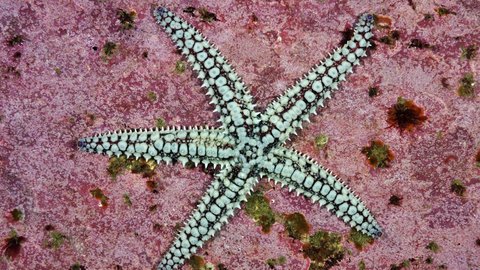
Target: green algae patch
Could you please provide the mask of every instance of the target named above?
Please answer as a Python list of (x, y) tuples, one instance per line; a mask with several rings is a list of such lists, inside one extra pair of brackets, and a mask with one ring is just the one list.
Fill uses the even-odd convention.
[(472, 45), (466, 48), (462, 46), (461, 47), (462, 52), (461, 55), (461, 60), (465, 59), (469, 60), (473, 59), (476, 55), (476, 51), (478, 47), (476, 45)]
[(331, 233), (322, 230), (318, 230), (314, 235), (309, 237), (309, 243), (305, 243), (302, 248), (304, 254), (304, 258), (309, 258), (311, 262), (309, 269), (312, 270), (329, 269), (337, 265), (340, 261), (344, 259), (345, 255), (345, 251), (343, 246), (341, 242), (341, 237), (339, 234)]
[(351, 229), (350, 233), (349, 234), (348, 241), (353, 242), (356, 249), (360, 251), (363, 251), (364, 245), (368, 243), (372, 245), (374, 242), (374, 238), (366, 235), (361, 232), (360, 232), (355, 229)]
[(396, 46), (397, 41), (401, 40), (400, 39), (400, 32), (397, 30), (393, 30), (388, 33), (388, 35), (384, 36), (379, 39), (380, 42), (388, 46), (390, 49), (394, 49)]
[(245, 205), (245, 214), (251, 218), (259, 225), (262, 227), (262, 232), (266, 234), (270, 232), (271, 228), (275, 222), (275, 214), (269, 205), (270, 200), (268, 198), (264, 197), (262, 193), (256, 192), (249, 196)]
[(411, 39), (410, 44), (409, 43), (408, 48), (423, 49), (433, 49), (436, 47), (433, 45), (431, 45), (425, 42), (420, 39)]
[(151, 158), (148, 162), (142, 157), (137, 160), (132, 156), (128, 158), (126, 156), (114, 157), (114, 156), (109, 159), (109, 164), (106, 169), (109, 175), (112, 180), (116, 180), (117, 176), (120, 174), (125, 174), (124, 172), (125, 170), (130, 171), (135, 174), (142, 175), (143, 178), (152, 178), (156, 174), (154, 171), (156, 164), (155, 160)]
[(290, 237), (297, 240), (301, 240), (307, 236), (310, 231), (310, 226), (307, 222), (304, 215), (302, 213), (296, 212), (295, 213), (285, 216), (285, 223), (286, 231), (289, 237)]
[(53, 248), (55, 251), (60, 248), (61, 243), (63, 245), (65, 245), (66, 244), (64, 240), (66, 239), (70, 245), (70, 239), (66, 236), (59, 232), (53, 231), (46, 236), (47, 240), (42, 242), (43, 247)]
[(462, 83), (461, 84), (457, 89), (457, 94), (461, 97), (469, 98), (470, 97), (475, 97), (474, 88), (476, 87), (475, 82), (473, 75), (473, 73), (466, 73), (463, 78), (462, 78), (458, 81)]
[(366, 270), (366, 265), (364, 261), (362, 260), (358, 263), (359, 269), (360, 270)]
[(156, 123), (156, 127), (160, 129), (166, 127), (167, 127), (167, 125), (165, 121), (162, 119), (160, 118), (156, 119), (155, 117)]
[(439, 16), (440, 17), (451, 14), (453, 15), (457, 15), (457, 13), (450, 10), (445, 7), (446, 6), (441, 5), (440, 7), (434, 9), (437, 13)]
[(176, 62), (176, 66), (174, 71), (175, 71), (176, 74), (180, 75), (184, 73), (186, 69), (186, 64), (180, 60), (177, 60)]
[(7, 45), (11, 47), (15, 47), (13, 46), (24, 44), (22, 43), (28, 39), (23, 35), (14, 35), (14, 36), (10, 38), (7, 42)]
[[(109, 57), (113, 55), (118, 48), (118, 45), (114, 42), (107, 42), (102, 48), (102, 52), (105, 56)], [(106, 60), (105, 58), (104, 61)]]
[(197, 270), (201, 270), (205, 269), (205, 260), (201, 257), (197, 255), (192, 255), (190, 258), (185, 261), (186, 263), (190, 265), (192, 269)]
[(463, 196), (465, 194), (466, 190), (466, 188), (461, 180), (457, 179), (453, 181), (450, 186), (451, 190), (451, 192), (453, 192), (458, 196)]
[(194, 162), (193, 161), (189, 161), (185, 163), (185, 168), (188, 169), (192, 169), (196, 168), (196, 166)]
[(436, 242), (435, 241), (431, 241), (426, 247), (426, 249), (428, 249), (435, 253), (437, 253), (440, 249), (440, 248)]
[(131, 30), (135, 28), (134, 21), (134, 20), (137, 16), (137, 14), (135, 10), (128, 12), (119, 8), (118, 10), (117, 8), (117, 15), (119, 15), (118, 21), (123, 25), (119, 28), (122, 30)]
[(24, 216), (22, 211), (19, 209), (15, 208), (15, 209), (9, 212), (11, 214), (11, 218), (13, 222), (17, 222), (23, 220), (23, 216)]
[(201, 8), (203, 9), (197, 9), (203, 22), (205, 22), (212, 23), (214, 20), (217, 21), (219, 20), (216, 18), (216, 14), (212, 13), (208, 11), (207, 11), (205, 7)]
[(286, 263), (286, 258), (283, 256), (280, 257), (275, 259), (270, 259), (266, 260), (266, 264), (271, 268), (269, 269), (275, 269), (275, 265), (282, 265)]
[(180, 232), (182, 228), (182, 227), (179, 222), (176, 222), (175, 224), (174, 231), (176, 234), (180, 233)]
[(86, 270), (87, 268), (85, 266), (81, 265), (77, 262), (75, 264), (69, 267), (69, 270)]
[(405, 268), (409, 268), (410, 267), (410, 263), (407, 261), (405, 260), (400, 263), (398, 264), (391, 264), (390, 266), (390, 270), (400, 270)]
[(147, 94), (147, 97), (152, 101), (156, 101), (157, 99), (157, 95), (153, 92), (149, 91)]
[(326, 149), (326, 145), (328, 142), (330, 138), (324, 135), (325, 134), (321, 134), (317, 136), (316, 137), (314, 140), (316, 147), (319, 148)]
[(480, 168), (480, 150), (476, 153), (475, 158), (475, 166), (478, 168)]
[(390, 163), (395, 157), (392, 151), (390, 150), (388, 145), (386, 145), (380, 140), (370, 141), (370, 146), (364, 146), (361, 151), (367, 157), (367, 161), (370, 166), (377, 168), (386, 168), (390, 166)]
[(123, 194), (122, 196), (124, 199), (124, 205), (131, 206), (132, 206), (132, 203), (128, 194)]

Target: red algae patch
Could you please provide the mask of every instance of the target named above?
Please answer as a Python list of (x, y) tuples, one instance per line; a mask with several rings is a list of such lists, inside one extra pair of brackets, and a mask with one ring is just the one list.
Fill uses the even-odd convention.
[(245, 214), (254, 220), (259, 225), (262, 227), (262, 232), (266, 234), (270, 232), (271, 228), (275, 222), (275, 214), (271, 208), (269, 204), (269, 199), (265, 197), (260, 193), (256, 192), (251, 195), (247, 200), (245, 204)]
[(306, 220), (304, 215), (302, 213), (296, 212), (295, 213), (287, 215), (285, 218), (285, 225), (288, 236), (298, 240), (300, 240), (310, 232), (310, 226)]
[(205, 260), (201, 257), (197, 255), (192, 255), (188, 260), (187, 258), (186, 263), (190, 265), (192, 269), (197, 270), (204, 269), (205, 267)]
[(109, 199), (110, 198), (106, 197), (101, 189), (97, 187), (96, 189), (89, 190), (89, 191), (96, 200), (101, 200), (100, 205), (104, 207), (108, 207), (109, 205), (109, 203), (107, 202)]
[(395, 104), (390, 108), (388, 110), (387, 123), (392, 127), (396, 127), (402, 132), (404, 131), (413, 132), (414, 128), (423, 124), (428, 118), (428, 117), (424, 115), (424, 109), (420, 107), (416, 106), (412, 100), (407, 100), (401, 97), (399, 97), (396, 104)]
[(331, 233), (322, 230), (318, 230), (314, 235), (309, 237), (309, 243), (305, 243), (302, 247), (303, 253), (304, 253), (303, 257), (311, 259), (309, 270), (325, 269), (329, 269), (334, 266), (339, 265), (339, 262), (343, 260), (345, 255), (345, 251), (341, 242), (341, 237), (339, 234)]
[(10, 235), (11, 236), (3, 239), (4, 245), (2, 246), (0, 250), (4, 255), (6, 257), (7, 261), (13, 261), (20, 253), (22, 244), (27, 240), (26, 238), (22, 236), (18, 236), (17, 232), (12, 228), (11, 227)]
[(366, 155), (369, 165), (376, 168), (380, 167), (381, 168), (386, 168), (390, 166), (390, 162), (393, 161), (395, 157), (389, 147), (379, 140), (369, 142), (371, 146), (365, 146), (362, 148), (361, 152)]

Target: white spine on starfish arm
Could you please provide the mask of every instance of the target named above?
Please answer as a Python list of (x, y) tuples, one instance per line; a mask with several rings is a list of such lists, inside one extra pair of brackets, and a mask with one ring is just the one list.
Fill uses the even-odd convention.
[(367, 13), (361, 17), (355, 29), (353, 38), (303, 78), (275, 102), (271, 104), (263, 114), (254, 111), (255, 105), (251, 103), (252, 98), (238, 76), (217, 49), (212, 46), (193, 26), (165, 8), (159, 7), (154, 11), (154, 15), (198, 73), (220, 116), (223, 125), (220, 129), (198, 128), (169, 128), (116, 132), (84, 138), (78, 141), (79, 148), (87, 152), (119, 156), (123, 155), (168, 162), (176, 159), (185, 164), (188, 160), (198, 163), (222, 165), (222, 169), (213, 182), (160, 263), (157, 269), (176, 269), (218, 231), (249, 193), (258, 181), (258, 174), (278, 181), (315, 202), (319, 202), (353, 228), (373, 237), (381, 237), (382, 231), (374, 217), (356, 195), (334, 175), (305, 155), (279, 146), (316, 110), (338, 85), (359, 61), (370, 45), (368, 41), (372, 36), (373, 16)]

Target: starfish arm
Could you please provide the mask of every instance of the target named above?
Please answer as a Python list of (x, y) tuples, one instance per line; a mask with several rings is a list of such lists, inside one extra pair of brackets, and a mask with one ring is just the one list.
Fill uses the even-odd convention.
[(303, 194), (306, 198), (311, 198), (312, 202), (318, 201), (321, 206), (324, 206), (348, 225), (363, 233), (373, 237), (381, 237), (382, 231), (377, 222), (361, 200), (338, 178), (326, 169), (312, 160), (307, 156), (291, 150), (281, 147), (276, 147), (270, 153), (272, 154), (260, 167), (262, 174), (273, 180), (289, 187), (290, 191), (295, 190), (298, 195)]
[(342, 47), (337, 49), (325, 60), (315, 67), (292, 87), (285, 92), (278, 100), (270, 104), (261, 118), (263, 123), (262, 130), (265, 134), (270, 134), (280, 142), (284, 142), (297, 127), (301, 127), (303, 121), (308, 120), (310, 113), (315, 113), (317, 106), (323, 106), (324, 99), (331, 98), (332, 91), (338, 88), (338, 84), (345, 79), (348, 73), (352, 72), (353, 66), (359, 64), (360, 57), (366, 56), (366, 50), (370, 46), (369, 39), (373, 36), (372, 31), (373, 27), (373, 17), (369, 14), (364, 14), (360, 19), (354, 31), (353, 37)]
[[(176, 44), (177, 47), (192, 65), (194, 70), (198, 70), (198, 76), (203, 82), (203, 87), (207, 88), (207, 94), (211, 96), (212, 102), (216, 105), (216, 109), (221, 115), (221, 120), (224, 128), (236, 137), (240, 137), (235, 129), (245, 124), (249, 125), (256, 124), (260, 121), (253, 109), (254, 105), (251, 103), (252, 97), (245, 89), (244, 83), (240, 79), (228, 62), (214, 46), (197, 30), (193, 26), (176, 15), (164, 7), (159, 7), (154, 11), (154, 15), (157, 19), (159, 24), (163, 26), (165, 30)], [(247, 114), (242, 112), (250, 112)]]
[(83, 138), (78, 141), (78, 146), (82, 150), (92, 153), (121, 156), (121, 155), (132, 156), (137, 158), (144, 157), (147, 161), (154, 158), (158, 164), (161, 160), (168, 162), (174, 160), (179, 160), (184, 164), (189, 161), (193, 161), (197, 164), (201, 162), (207, 165), (210, 163), (225, 165), (230, 163), (236, 154), (233, 147), (233, 139), (228, 136), (220, 129), (208, 129), (194, 127), (194, 128), (167, 127), (162, 129), (138, 130), (123, 131), (97, 135), (93, 137), (89, 137)]
[(235, 208), (240, 208), (240, 202), (246, 200), (246, 196), (250, 191), (257, 180), (253, 173), (248, 168), (234, 167), (228, 166), (218, 174), (212, 184), (207, 190), (199, 204), (197, 209), (193, 211), (191, 217), (185, 222), (185, 226), (178, 234), (172, 245), (167, 251), (159, 265), (157, 270), (170, 269), (175, 269), (184, 263), (185, 259), (196, 253), (199, 248), (214, 235), (216, 231), (220, 230), (222, 226), (234, 212)]

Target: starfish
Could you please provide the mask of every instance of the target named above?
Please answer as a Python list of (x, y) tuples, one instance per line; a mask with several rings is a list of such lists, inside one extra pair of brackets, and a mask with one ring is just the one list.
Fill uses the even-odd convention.
[(309, 116), (328, 99), (341, 82), (366, 53), (372, 36), (373, 18), (372, 14), (364, 14), (359, 19), (352, 38), (302, 78), (275, 101), (271, 103), (263, 113), (255, 111), (251, 95), (230, 64), (212, 44), (190, 24), (164, 7), (158, 7), (153, 14), (197, 72), (218, 113), (222, 124), (221, 128), (177, 127), (116, 131), (79, 139), (78, 144), (79, 149), (92, 153), (149, 159), (167, 163), (174, 160), (185, 162), (221, 165), (221, 169), (188, 220), (177, 236), (159, 264), (158, 269), (175, 269), (180, 266), (220, 230), (222, 226), (252, 191), (260, 178), (266, 177), (289, 187), (290, 191), (294, 190), (331, 211), (348, 225), (365, 234), (377, 238), (382, 236), (382, 230), (364, 203), (336, 176), (306, 155), (285, 147), (284, 143), (297, 128), (302, 128), (303, 121), (309, 121)]

